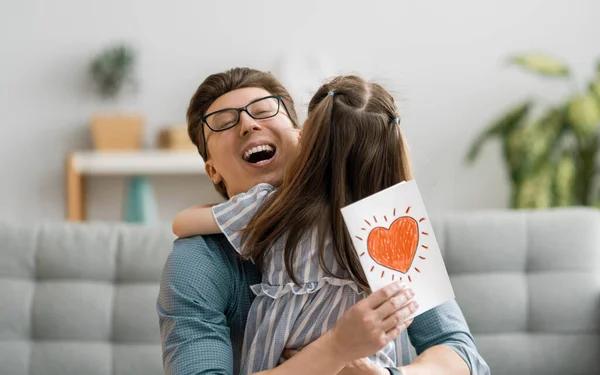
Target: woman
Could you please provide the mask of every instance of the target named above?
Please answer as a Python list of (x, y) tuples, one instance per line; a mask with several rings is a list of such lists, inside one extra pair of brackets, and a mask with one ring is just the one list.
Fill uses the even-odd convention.
[[(158, 302), (165, 372), (169, 374), (206, 373), (237, 374), (245, 321), (251, 301), (250, 285), (260, 283), (260, 276), (254, 267), (236, 257), (235, 252), (222, 236), (198, 236), (176, 241), (174, 250), (165, 265)], [(277, 184), (281, 181), (285, 167), (295, 156), (298, 130), (293, 101), (283, 86), (270, 74), (246, 68), (238, 68), (207, 77), (192, 97), (188, 111), (188, 132), (204, 160), (206, 171), (220, 194), (226, 198), (244, 192), (259, 183)], [(407, 374), (431, 373), (442, 374), (489, 374), (489, 369), (477, 351), (463, 316), (455, 302), (450, 302), (417, 317), (409, 327), (401, 327), (402, 332), (398, 338), (404, 344), (397, 347), (408, 348), (408, 337), (420, 355), (413, 361), (407, 349), (398, 355), (401, 360), (400, 370), (377, 367), (362, 359), (375, 352), (392, 339), (385, 336), (386, 328), (382, 323), (392, 317), (400, 322), (410, 315), (409, 306), (401, 308), (406, 298), (396, 283), (358, 303), (341, 317), (335, 327), (278, 367), (261, 373), (268, 374), (387, 374), (402, 371)], [(283, 104), (277, 114), (267, 122), (252, 117), (244, 110), (248, 104), (267, 95), (281, 96)], [(223, 130), (212, 129), (205, 124), (204, 115), (225, 110), (235, 113), (235, 123)], [(255, 156), (248, 157), (250, 149)]]

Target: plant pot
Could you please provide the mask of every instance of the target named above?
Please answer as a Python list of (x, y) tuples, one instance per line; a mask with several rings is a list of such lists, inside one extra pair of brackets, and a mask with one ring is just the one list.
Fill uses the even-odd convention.
[(142, 146), (143, 135), (145, 124), (145, 119), (141, 116), (133, 115), (129, 116), (117, 115), (99, 115), (92, 118), (91, 123), (93, 141), (95, 149), (103, 151), (110, 150), (139, 150)]

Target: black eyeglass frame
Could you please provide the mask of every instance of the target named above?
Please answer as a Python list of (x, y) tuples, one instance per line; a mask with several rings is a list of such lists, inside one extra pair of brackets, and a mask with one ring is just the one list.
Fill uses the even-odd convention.
[[(225, 108), (205, 115), (201, 118), (202, 130), (202, 134), (204, 149), (204, 158), (207, 159), (207, 144), (205, 135), (204, 126), (205, 124), (212, 132), (222, 132), (234, 128), (239, 123), (241, 116), (241, 111), (245, 112), (252, 118), (256, 120), (262, 120), (272, 118), (279, 114), (281, 105), (283, 106), (289, 118), (289, 112), (285, 103), (280, 95), (271, 95), (260, 98), (254, 100), (242, 107), (236, 108)], [(237, 120), (234, 124), (225, 128), (218, 130), (213, 129), (207, 122), (207, 118), (216, 114), (227, 111), (231, 111), (232, 110), (236, 110), (238, 115)], [(260, 101), (272, 98), (276, 98), (278, 103), (276, 112), (272, 115), (265, 117), (256, 117), (251, 114), (248, 110), (248, 106)]]

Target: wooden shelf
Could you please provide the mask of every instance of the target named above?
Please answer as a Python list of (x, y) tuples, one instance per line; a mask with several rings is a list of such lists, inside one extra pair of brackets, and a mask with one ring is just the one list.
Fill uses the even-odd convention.
[(97, 175), (145, 176), (154, 175), (203, 175), (207, 178), (202, 157), (195, 151), (174, 151), (152, 150), (143, 150), (141, 151), (85, 151), (75, 152), (69, 155), (67, 162), (66, 186), (67, 204), (66, 211), (67, 219), (71, 221), (84, 221), (86, 216), (85, 203), (85, 176)]
[(83, 175), (158, 175), (205, 174), (204, 162), (199, 154), (195, 151), (171, 151), (149, 150), (147, 151), (128, 151), (108, 152), (88, 151), (76, 152), (71, 155), (72, 167), (74, 172)]

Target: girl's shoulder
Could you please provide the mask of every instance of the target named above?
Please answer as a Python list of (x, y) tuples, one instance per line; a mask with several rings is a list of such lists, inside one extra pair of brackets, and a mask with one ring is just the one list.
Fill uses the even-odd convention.
[(259, 183), (249, 190), (248, 192), (255, 191), (264, 191), (271, 192), (276, 190), (276, 188), (272, 185), (268, 183)]
[(277, 190), (273, 185), (266, 183), (259, 183), (246, 192), (239, 193), (229, 198), (229, 199), (218, 204), (213, 207), (213, 211), (215, 214), (223, 210), (228, 211), (232, 210), (233, 208), (237, 208), (241, 210), (245, 210), (247, 206), (254, 206), (258, 203), (260, 206), (268, 196)]
[(274, 186), (268, 183), (260, 183), (245, 192), (239, 193), (229, 198), (229, 200), (234, 201), (244, 200), (250, 197), (257, 196), (264, 196), (269, 194), (275, 191), (276, 189)]

